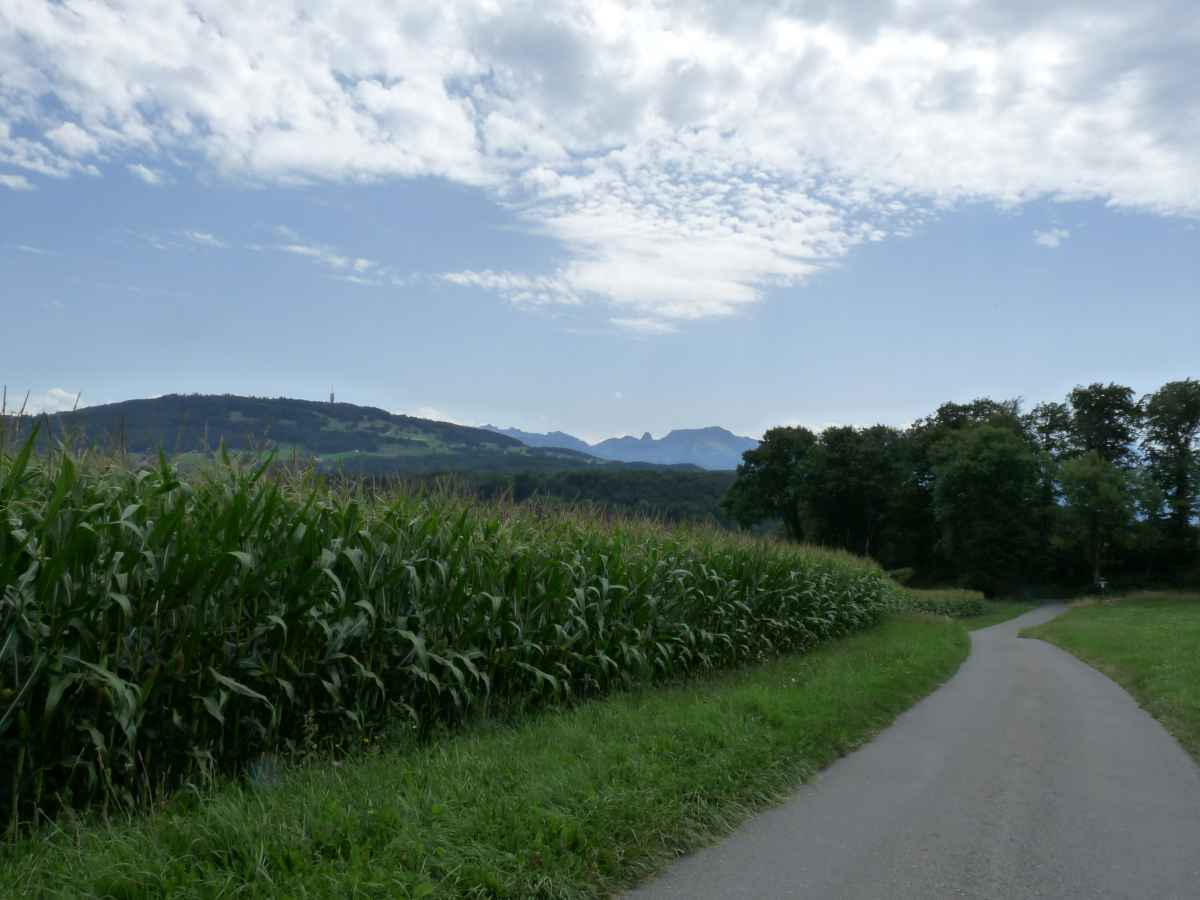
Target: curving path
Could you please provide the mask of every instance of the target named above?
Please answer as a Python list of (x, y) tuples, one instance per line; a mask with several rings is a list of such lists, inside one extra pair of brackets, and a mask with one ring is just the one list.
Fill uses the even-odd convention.
[(1200, 898), (1200, 769), (1173, 739), (1116, 684), (1068, 654), (1042, 641), (1017, 639), (1019, 629), (1054, 618), (1063, 608), (1054, 605), (972, 634), (972, 653), (953, 680), (904, 714), (874, 741), (831, 766), (784, 804), (755, 817), (721, 843), (679, 861), (659, 878), (628, 894), (631, 900), (770, 898), (879, 898), (974, 898), (1132, 898), (1150, 900)]

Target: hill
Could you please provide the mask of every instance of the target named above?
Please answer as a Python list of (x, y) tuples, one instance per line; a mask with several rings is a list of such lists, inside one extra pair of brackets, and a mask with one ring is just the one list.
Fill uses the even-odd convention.
[(758, 446), (759, 442), (751, 438), (736, 435), (722, 427), (673, 430), (661, 439), (655, 439), (648, 431), (640, 438), (629, 436), (614, 438), (592, 444), (560, 431), (543, 434), (485, 425), (485, 429), (516, 439), (531, 447), (569, 448), (612, 461), (647, 463), (661, 465), (689, 464), (712, 470), (733, 470), (740, 464), (743, 453)]
[(210, 452), (222, 443), (231, 450), (273, 450), (315, 461), (320, 467), (358, 473), (457, 471), (504, 472), (539, 471), (612, 466), (610, 462), (570, 449), (530, 447), (515, 438), (486, 430), (391, 413), (374, 407), (283, 398), (265, 398), (230, 395), (171, 395), (156, 398), (124, 401), (41, 417), (44, 441), (67, 438), (80, 444), (120, 449), (133, 454), (150, 454), (162, 449), (175, 456)]
[(526, 445), (532, 447), (564, 448), (591, 454), (591, 445), (579, 438), (561, 431), (555, 431), (544, 434), (529, 432), (514, 428), (503, 428), (487, 424), (481, 427), (486, 430), (513, 438)]

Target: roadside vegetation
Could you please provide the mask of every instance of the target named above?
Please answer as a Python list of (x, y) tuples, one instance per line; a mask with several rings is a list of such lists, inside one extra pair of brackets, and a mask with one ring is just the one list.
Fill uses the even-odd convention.
[(1088, 598), (1048, 623), (1023, 631), (1023, 636), (1042, 639), (1059, 646), (1108, 675), (1126, 689), (1200, 761), (1200, 593), (1166, 592), (1143, 592), (1113, 599)]
[(283, 771), (265, 784), (228, 784), (201, 800), (183, 793), (152, 815), (112, 821), (69, 823), (0, 850), (0, 896), (11, 897), (201, 898), (218, 897), (403, 898), (407, 897), (586, 898), (607, 896), (728, 831), (761, 805), (784, 798), (800, 782), (885, 727), (895, 716), (952, 675), (969, 650), (964, 628), (944, 618), (889, 617), (880, 626), (800, 655), (792, 654), (741, 671), (713, 674), (675, 686), (635, 690), (563, 711), (545, 712), (518, 726), (481, 722), (461, 734), (422, 744), (392, 736), (380, 752), (362, 753), (338, 766), (325, 761)]
[(151, 470), (60, 452), (40, 458), (28, 442), (0, 455), (0, 821), (9, 832), (65, 809), (129, 810), (180, 785), (204, 786), (220, 775), (253, 775), (314, 751), (345, 753), (384, 729), (407, 729), (424, 739), (472, 720), (515, 718), (537, 709), (802, 652), (877, 623), (896, 603), (893, 585), (874, 563), (845, 553), (765, 541), (705, 528), (673, 528), (647, 521), (607, 521), (560, 506), (482, 504), (452, 495), (373, 491), (365, 482), (329, 487), (316, 478), (221, 459), (207, 472), (185, 478), (165, 460)]

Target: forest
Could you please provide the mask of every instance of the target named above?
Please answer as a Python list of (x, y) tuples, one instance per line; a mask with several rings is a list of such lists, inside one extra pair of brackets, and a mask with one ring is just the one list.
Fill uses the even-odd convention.
[(1200, 382), (1185, 378), (1140, 397), (1130, 387), (1110, 382), (1077, 386), (1060, 402), (1044, 402), (1025, 411), (1020, 400), (977, 399), (969, 403), (946, 403), (909, 427), (831, 427), (818, 433), (802, 427), (770, 428), (759, 448), (745, 453), (734, 484), (721, 502), (727, 515), (744, 527), (775, 519), (790, 540), (836, 547), (868, 555), (915, 584), (953, 583), (995, 594), (1047, 595), (1099, 587), (1195, 584), (1198, 580), (1197, 486), (1200, 475)]

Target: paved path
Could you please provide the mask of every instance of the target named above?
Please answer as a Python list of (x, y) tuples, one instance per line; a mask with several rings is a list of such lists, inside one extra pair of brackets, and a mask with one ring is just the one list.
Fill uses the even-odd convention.
[(1129, 898), (1139, 900), (1200, 898), (1200, 770), (1176, 742), (1115, 683), (1048, 643), (1016, 638), (1019, 629), (1053, 618), (1063, 607), (1043, 607), (1009, 622), (973, 633), (971, 656), (950, 682), (907, 712), (873, 742), (830, 767), (785, 804), (757, 816), (723, 842), (678, 862), (658, 879), (629, 894), (630, 900), (773, 898), (879, 898), (974, 898)]

